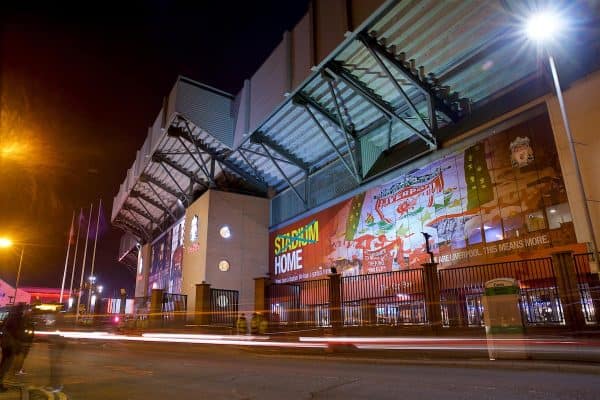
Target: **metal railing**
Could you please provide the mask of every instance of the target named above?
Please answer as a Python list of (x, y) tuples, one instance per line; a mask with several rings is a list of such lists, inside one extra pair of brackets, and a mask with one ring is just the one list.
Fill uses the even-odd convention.
[(345, 326), (422, 324), (426, 323), (425, 300), (423, 282), (423, 269), (414, 269), (413, 270), (388, 272), (364, 275), (348, 276), (342, 278), (341, 286), (343, 319)]
[(235, 290), (219, 289), (210, 288), (210, 323), (213, 325), (235, 326), (237, 318), (239, 299), (239, 292)]
[(302, 281), (298, 282), (281, 284), (273, 284), (267, 287), (267, 298), (270, 309), (269, 318), (272, 322), (277, 322), (283, 325), (295, 324), (299, 324), (316, 327), (330, 325), (329, 295), (330, 283), (329, 279), (320, 279), (318, 280)]
[(161, 310), (162, 316), (164, 322), (180, 322), (185, 321), (186, 317), (187, 305), (187, 295), (168, 293), (163, 293), (162, 306)]
[(562, 307), (557, 288), (555, 274), (551, 258), (532, 259), (439, 270), (439, 275), (442, 312), (443, 323), (447, 326), (483, 326), (483, 309), (482, 298), (484, 290), (484, 283), (494, 278), (512, 278), (518, 280), (520, 285), (520, 304), (523, 320), (528, 325), (549, 325), (564, 324), (564, 317)]
[(591, 272), (591, 263), (598, 262), (593, 253), (587, 253), (583, 254), (575, 254), (573, 257), (577, 278), (579, 293), (582, 305), (582, 309), (585, 319), (586, 324), (590, 325), (598, 323), (598, 318), (596, 310), (600, 310), (600, 282), (597, 274)]

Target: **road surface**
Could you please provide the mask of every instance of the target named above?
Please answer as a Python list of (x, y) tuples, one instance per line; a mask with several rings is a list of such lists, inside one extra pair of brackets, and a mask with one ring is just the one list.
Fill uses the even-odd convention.
[[(224, 346), (157, 343), (133, 343), (89, 341), (70, 341), (64, 356), (64, 392), (73, 400), (120, 399), (127, 400), (246, 399), (275, 400), (312, 399), (421, 399), (425, 400), (484, 399), (579, 399), (600, 399), (600, 374), (563, 372), (543, 370), (523, 370), (399, 364), (369, 360), (344, 359), (337, 356), (312, 356), (279, 354), (275, 349), (266, 351)], [(31, 384), (44, 385), (48, 383), (48, 349), (46, 343), (35, 343), (25, 366), (28, 374), (21, 379)], [(0, 394), (0, 399), (18, 398), (17, 393)]]

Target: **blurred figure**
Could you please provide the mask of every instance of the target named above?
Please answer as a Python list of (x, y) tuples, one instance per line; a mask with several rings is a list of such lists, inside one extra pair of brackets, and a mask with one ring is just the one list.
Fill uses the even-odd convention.
[[(49, 335), (48, 342), (50, 369), (50, 382), (47, 388), (49, 391), (58, 392), (62, 390), (63, 386), (62, 380), (63, 370), (63, 355), (66, 344), (66, 339), (61, 335)], [(63, 312), (57, 312), (55, 326), (60, 327), (64, 326), (64, 317)]]
[(237, 334), (239, 335), (243, 335), (247, 334), (247, 321), (246, 316), (242, 313), (240, 313), (238, 317), (237, 324)]
[(258, 334), (259, 328), (260, 318), (258, 314), (259, 313), (254, 312), (252, 315), (250, 323), (250, 331), (251, 335), (255, 335)]
[(0, 363), (0, 393), (8, 390), (4, 384), (4, 378), (11, 367), (17, 354), (21, 353), (21, 340), (25, 329), (24, 324), (24, 304), (20, 303), (11, 309), (4, 323), (2, 331), (2, 336), (0, 340), (0, 344), (2, 348), (2, 360)]
[(15, 375), (21, 375), (25, 374), (23, 367), (26, 358), (31, 348), (34, 338), (34, 324), (32, 316), (32, 310), (24, 307), (22, 317), (22, 329), (20, 333), (18, 351), (15, 355)]

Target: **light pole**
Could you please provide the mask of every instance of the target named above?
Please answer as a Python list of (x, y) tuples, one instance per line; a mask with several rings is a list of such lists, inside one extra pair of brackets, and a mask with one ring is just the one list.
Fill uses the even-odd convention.
[[(13, 303), (16, 303), (17, 295), (21, 272), (24, 255), (25, 245), (21, 245), (21, 248), (19, 261), (16, 280), (15, 285), (15, 289), (14, 294)], [(12, 240), (7, 238), (0, 238), (0, 248), (8, 248), (13, 247), (14, 244)]]
[(541, 46), (547, 55), (556, 94), (566, 135), (568, 140), (570, 154), (575, 171), (578, 187), (583, 201), (583, 205), (587, 226), (591, 236), (592, 251), (595, 260), (598, 249), (595, 232), (589, 209), (586, 193), (580, 169), (575, 145), (571, 131), (569, 122), (554, 58), (545, 44), (554, 39), (564, 27), (564, 18), (555, 12), (548, 10), (533, 15), (528, 19), (525, 29), (526, 36), (537, 44)]

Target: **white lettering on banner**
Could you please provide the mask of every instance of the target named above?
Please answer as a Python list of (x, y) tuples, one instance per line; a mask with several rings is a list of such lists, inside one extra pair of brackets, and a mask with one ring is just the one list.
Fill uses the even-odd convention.
[(506, 242), (497, 244), (493, 244), (485, 247), (460, 251), (446, 254), (440, 256), (439, 262), (451, 262), (461, 260), (472, 257), (487, 255), (534, 247), (550, 244), (550, 241), (546, 233), (542, 235), (521, 239), (513, 240)]
[(297, 249), (297, 250), (284, 254), (274, 257), (274, 269), (275, 275), (281, 274), (292, 271), (299, 270), (303, 269), (302, 260), (302, 249)]

